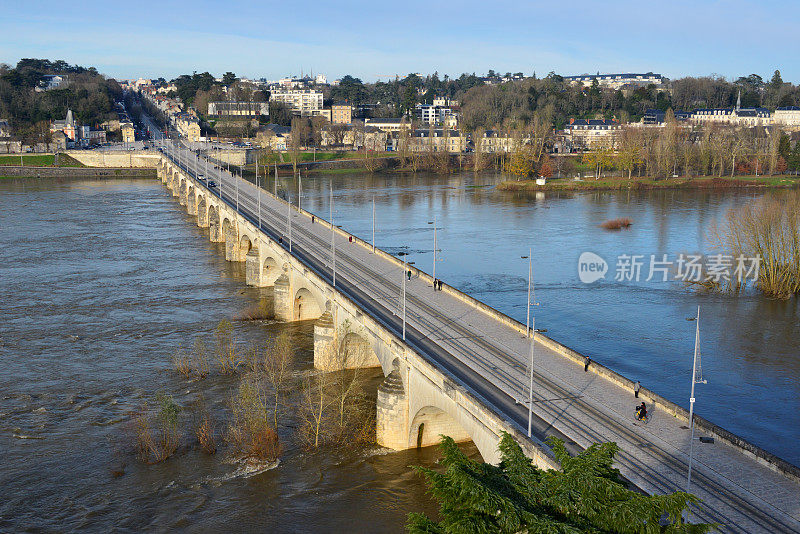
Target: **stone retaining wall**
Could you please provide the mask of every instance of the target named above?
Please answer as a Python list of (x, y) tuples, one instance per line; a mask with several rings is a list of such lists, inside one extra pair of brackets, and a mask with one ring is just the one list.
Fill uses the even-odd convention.
[(25, 166), (0, 166), (0, 176), (9, 177), (34, 177), (51, 178), (84, 177), (127, 178), (139, 177), (156, 178), (156, 169), (152, 168), (107, 168), (85, 167), (47, 167)]

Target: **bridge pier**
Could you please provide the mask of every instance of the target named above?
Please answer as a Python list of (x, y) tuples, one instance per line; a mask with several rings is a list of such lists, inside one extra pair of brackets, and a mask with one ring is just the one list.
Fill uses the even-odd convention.
[(314, 324), (314, 368), (330, 372), (348, 369), (380, 367), (380, 362), (371, 345), (366, 338), (366, 334), (359, 324), (346, 320), (337, 327), (334, 317), (339, 315), (340, 308), (335, 302), (331, 302), (327, 309)]
[(173, 197), (179, 197), (179, 187), (180, 179), (177, 171), (174, 171), (169, 186)]
[(337, 370), (332, 354), (336, 338), (336, 331), (332, 315), (330, 311), (325, 311), (314, 324), (314, 368), (329, 371)]
[(183, 206), (187, 206), (188, 202), (188, 186), (185, 179), (181, 179), (179, 189), (179, 203)]
[(288, 274), (284, 273), (278, 277), (274, 284), (274, 312), (275, 318), (282, 321), (289, 322), (294, 320), (292, 290)]
[(223, 229), (225, 244), (225, 259), (228, 261), (240, 261), (239, 238), (235, 223), (231, 223), (226, 219), (223, 223)]
[(405, 388), (401, 377), (399, 368), (395, 367), (378, 387), (376, 418), (376, 440), (379, 445), (395, 450), (405, 450), (410, 448), (408, 436), (408, 405)]
[(198, 212), (197, 203), (197, 193), (192, 189), (188, 192), (187, 201), (187, 213), (190, 215), (197, 216)]
[(197, 205), (197, 225), (201, 228), (205, 228), (209, 226), (208, 207), (207, 201), (205, 195), (199, 195)]
[(265, 244), (259, 243), (259, 245), (252, 248), (247, 254), (245, 259), (246, 267), (246, 281), (247, 285), (257, 287), (266, 287), (270, 285), (264, 275), (263, 270), (264, 269), (261, 251)]

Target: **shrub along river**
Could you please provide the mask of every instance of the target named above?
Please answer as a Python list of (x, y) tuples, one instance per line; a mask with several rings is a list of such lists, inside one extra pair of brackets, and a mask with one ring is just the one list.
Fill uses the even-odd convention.
[[(439, 455), (435, 448), (392, 454), (376, 446), (308, 451), (296, 439), (297, 418), (290, 409), (278, 428), (285, 449), (277, 468), (249, 472), (229, 460), (223, 446), (215, 456), (203, 454), (192, 435), (190, 407), (202, 396), (222, 427), (228, 400), (239, 379), (213, 372), (204, 380), (188, 381), (175, 372), (171, 359), (178, 345), (189, 347), (198, 336), (209, 341), (219, 319), (236, 317), (270, 292), (245, 287), (243, 265), (226, 263), (221, 245), (212, 243), (159, 182), (152, 180), (17, 180), (0, 180), (0, 292), (4, 319), (0, 325), (0, 488), (0, 530), (145, 529), (312, 531), (401, 531), (408, 511), (435, 512), (437, 507), (408, 465), (431, 465)], [(697, 413), (794, 463), (799, 463), (797, 398), (800, 391), (799, 325), (797, 300), (770, 300), (752, 292), (738, 297), (697, 293), (678, 282), (646, 281), (650, 254), (711, 253), (708, 228), (730, 208), (764, 192), (670, 191), (519, 195), (494, 191), (499, 176), (466, 174), (449, 176), (333, 175), (336, 223), (369, 240), (375, 199), (377, 245), (391, 252), (407, 250), (418, 267), (431, 272), (434, 218), (440, 250), (436, 276), (524, 322), (529, 247), (533, 248), (536, 324), (554, 338), (687, 407), (695, 324), (685, 320), (702, 307), (700, 344), (705, 385), (697, 385)], [(154, 466), (137, 462), (131, 435), (131, 414), (161, 391), (173, 395), (181, 410), (182, 445), (173, 458)], [(233, 321), (238, 342), (264, 341), (288, 331), (295, 347), (297, 379), (312, 371), (312, 323), (284, 324), (271, 321)], [(303, 177), (302, 207), (327, 218), (329, 177)], [(588, 286), (578, 279), (577, 258), (585, 251), (595, 252), (610, 264), (605, 278)], [(614, 280), (618, 255), (644, 255), (641, 281)], [(604, 220), (630, 216), (631, 229), (611, 232), (598, 227)], [(283, 178), (279, 187), (296, 202), (296, 185)], [(373, 372), (368, 389), (374, 392), (381, 371)]]

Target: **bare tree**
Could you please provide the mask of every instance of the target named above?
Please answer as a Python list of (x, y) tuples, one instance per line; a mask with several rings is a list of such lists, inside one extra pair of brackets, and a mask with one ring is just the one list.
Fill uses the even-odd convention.
[(301, 437), (307, 446), (318, 447), (327, 441), (328, 423), (331, 417), (331, 409), (335, 404), (335, 399), (330, 393), (330, 387), (331, 377), (329, 373), (320, 372), (304, 379), (302, 387), (302, 395), (298, 412), (301, 421), (299, 431)]

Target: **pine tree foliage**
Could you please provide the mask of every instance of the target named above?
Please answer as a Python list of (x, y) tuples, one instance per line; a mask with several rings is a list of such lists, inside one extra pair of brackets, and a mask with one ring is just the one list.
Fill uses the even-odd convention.
[(416, 471), (425, 477), (431, 494), (439, 501), (441, 521), (437, 522), (422, 514), (409, 514), (407, 529), (414, 534), (521, 533), (542, 534), (612, 533), (619, 534), (704, 533), (715, 528), (710, 524), (686, 524), (681, 517), (687, 505), (699, 503), (698, 497), (680, 491), (669, 495), (643, 495), (626, 488), (613, 464), (618, 448), (615, 443), (595, 444), (574, 457), (570, 456), (561, 440), (551, 438), (550, 443), (561, 470), (542, 470), (533, 465), (510, 435), (504, 434), (499, 445), (502, 461), (496, 466), (471, 460), (462, 452), (451, 438), (443, 436), (441, 446), (443, 472), (416, 466)]

